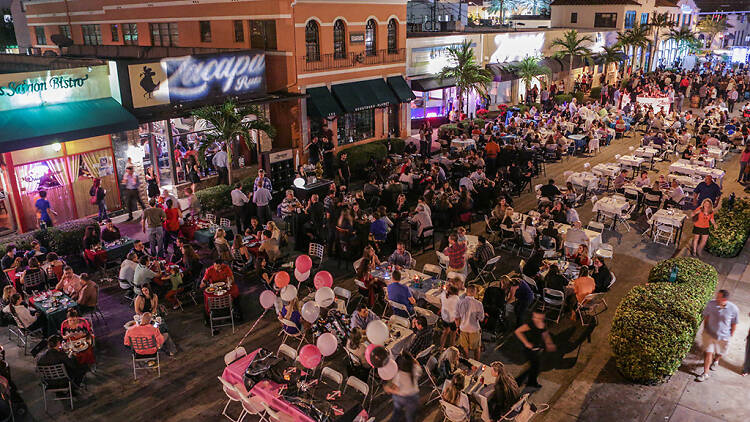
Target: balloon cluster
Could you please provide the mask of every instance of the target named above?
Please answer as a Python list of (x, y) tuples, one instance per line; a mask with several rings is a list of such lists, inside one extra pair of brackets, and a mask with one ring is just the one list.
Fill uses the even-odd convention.
[(398, 371), (397, 363), (391, 357), (390, 353), (383, 345), (389, 337), (388, 327), (384, 322), (377, 320), (369, 323), (366, 329), (366, 333), (368, 340), (372, 343), (365, 349), (365, 357), (369, 365), (378, 370), (378, 374), (382, 380), (390, 380), (394, 378)]

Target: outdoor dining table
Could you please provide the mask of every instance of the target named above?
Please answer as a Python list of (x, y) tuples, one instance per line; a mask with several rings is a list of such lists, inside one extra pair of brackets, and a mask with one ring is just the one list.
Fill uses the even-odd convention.
[(575, 144), (576, 151), (583, 150), (586, 148), (586, 135), (582, 134), (571, 134), (573, 135), (568, 135), (567, 138), (572, 140), (576, 143)]
[(50, 291), (41, 293), (37, 295), (29, 297), (29, 303), (39, 312), (45, 316), (47, 327), (47, 332), (51, 334), (59, 331), (62, 323), (67, 317), (67, 311), (78, 306), (77, 302), (62, 292), (57, 290)]
[(645, 159), (641, 157), (637, 157), (632, 155), (623, 155), (618, 160), (621, 165), (635, 169), (640, 168), (641, 164), (645, 163)]
[(710, 168), (714, 168), (716, 159), (707, 155), (699, 155), (701, 156), (691, 158), (690, 163), (694, 165), (706, 167)]
[(605, 164), (598, 164), (593, 167), (592, 170), (593, 173), (608, 177), (608, 178), (612, 178), (616, 177), (620, 174), (621, 170), (620, 166), (618, 164), (610, 163)]
[(723, 178), (725, 174), (724, 170), (705, 167), (678, 161), (670, 165), (669, 170), (672, 173), (681, 174), (691, 176), (697, 175), (703, 177), (707, 175), (711, 175), (714, 181), (721, 186), (723, 182)]
[[(263, 379), (251, 386), (247, 394), (261, 398), (268, 407), (289, 417), (295, 422), (316, 422), (316, 418), (308, 414), (296, 404), (289, 401), (285, 394), (307, 403), (313, 403), (321, 412), (329, 414), (328, 420), (336, 420), (341, 414), (351, 410), (364, 415), (366, 420), (366, 412), (361, 409), (361, 399), (354, 397), (353, 389), (351, 394), (330, 394), (335, 392), (318, 382), (314, 387), (303, 392), (299, 391), (284, 393), (288, 390), (297, 390), (297, 386), (292, 379), (287, 380), (285, 375), (283, 384), (270, 379)], [(261, 349), (257, 349), (226, 366), (222, 374), (224, 380), (234, 385), (238, 385), (241, 391), (246, 390), (248, 386), (245, 381), (245, 373)], [(283, 359), (273, 361), (268, 373), (284, 374), (287, 368), (294, 366)], [(299, 374), (299, 381), (305, 381), (309, 373), (306, 369), (297, 368), (294, 374)], [(269, 378), (273, 375), (269, 374)]]
[(653, 236), (655, 226), (657, 222), (678, 228), (678, 234), (675, 242), (675, 246), (679, 245), (683, 231), (685, 223), (687, 219), (687, 214), (679, 210), (673, 209), (660, 209), (654, 213), (648, 222), (651, 226), (651, 232)]
[(708, 149), (708, 156), (713, 158), (717, 160), (723, 161), (728, 151), (725, 149), (713, 146), (708, 146), (707, 151)]
[(678, 184), (684, 188), (688, 188), (689, 191), (692, 192), (702, 180), (699, 178), (695, 178), (690, 176), (678, 174), (668, 174), (667, 179), (670, 183), (673, 181), (677, 181)]
[[(211, 228), (203, 228), (205, 229), (196, 230), (194, 233), (194, 240), (200, 243), (208, 244), (213, 248), (213, 241), (216, 230), (212, 230)], [(226, 237), (225, 237), (227, 241), (232, 241), (234, 237), (234, 234), (231, 228), (226, 227), (222, 227), (226, 233)]]
[(104, 247), (107, 253), (107, 258), (112, 261), (122, 259), (124, 259), (132, 248), (135, 242), (134, 240), (127, 237), (123, 237), (113, 242), (105, 243)]
[(567, 177), (566, 183), (568, 182), (574, 185), (582, 186), (588, 191), (594, 191), (598, 187), (599, 179), (594, 173), (590, 172), (574, 172)]
[(410, 345), (414, 334), (412, 330), (406, 327), (388, 321), (389, 337), (383, 346), (395, 357), (399, 355), (402, 351)]
[(656, 149), (651, 147), (638, 147), (634, 152), (634, 156), (639, 157), (641, 157), (651, 159), (659, 153), (659, 150)]

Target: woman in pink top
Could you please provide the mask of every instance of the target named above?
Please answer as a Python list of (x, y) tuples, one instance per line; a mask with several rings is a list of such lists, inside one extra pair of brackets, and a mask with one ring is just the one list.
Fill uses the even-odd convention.
[(747, 181), (748, 175), (746, 174), (748, 162), (750, 161), (750, 144), (747, 144), (741, 155), (740, 162), (740, 169), (738, 177), (738, 182), (743, 183)]

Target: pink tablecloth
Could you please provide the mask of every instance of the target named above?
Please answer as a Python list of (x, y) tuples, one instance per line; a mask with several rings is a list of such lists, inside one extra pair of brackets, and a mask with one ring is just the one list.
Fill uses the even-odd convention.
[(260, 349), (258, 349), (226, 366), (222, 374), (222, 378), (234, 385), (239, 384), (244, 384), (244, 375), (247, 368), (254, 358)]

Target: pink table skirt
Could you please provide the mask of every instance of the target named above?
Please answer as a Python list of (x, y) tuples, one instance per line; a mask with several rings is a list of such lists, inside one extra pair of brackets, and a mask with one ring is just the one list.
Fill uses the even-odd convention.
[(244, 385), (244, 375), (246, 370), (260, 349), (256, 350), (226, 366), (222, 374), (222, 378), (234, 385), (239, 384)]

